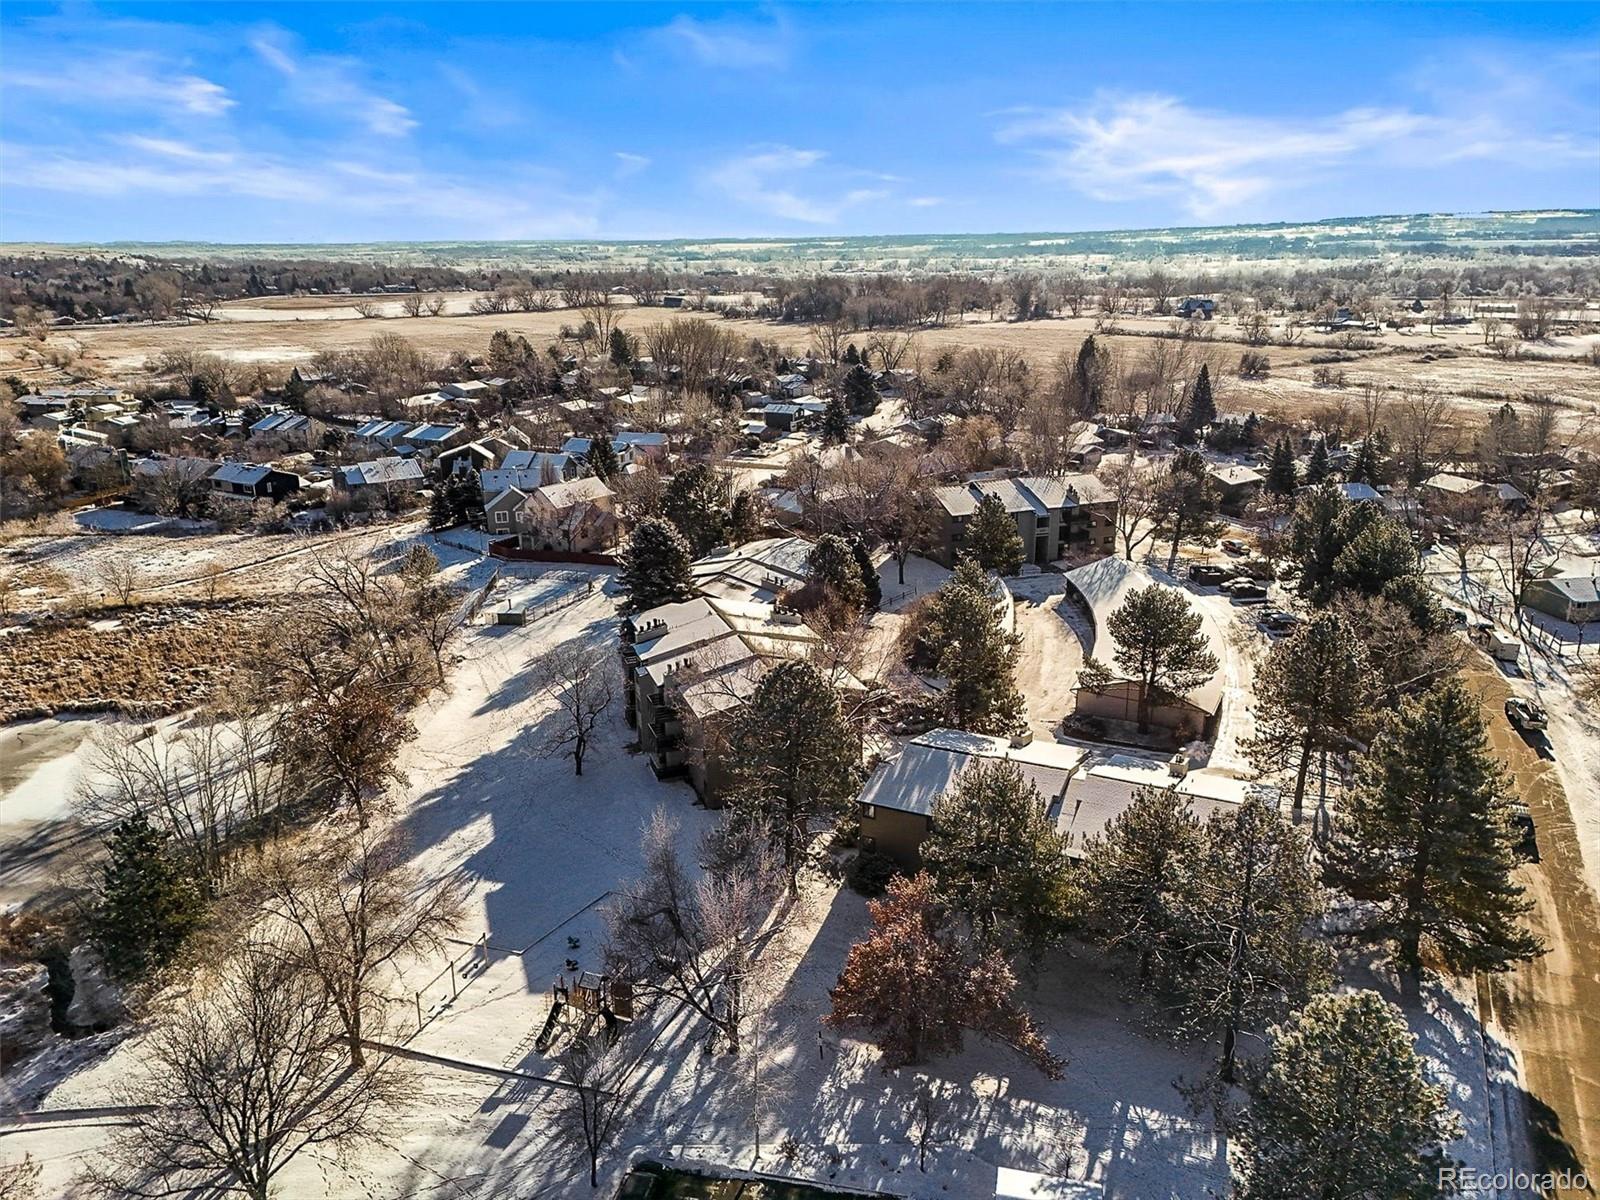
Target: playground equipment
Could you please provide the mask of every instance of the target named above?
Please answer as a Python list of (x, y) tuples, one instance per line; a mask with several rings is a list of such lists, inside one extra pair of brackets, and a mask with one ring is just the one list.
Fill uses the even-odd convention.
[(632, 983), (584, 970), (578, 974), (569, 988), (566, 974), (560, 974), (552, 987), (552, 1005), (535, 1043), (536, 1051), (547, 1055), (554, 1044), (569, 1032), (575, 1039), (589, 1036), (597, 1023), (603, 1023), (608, 1039), (615, 1039), (624, 1023), (634, 1020)]

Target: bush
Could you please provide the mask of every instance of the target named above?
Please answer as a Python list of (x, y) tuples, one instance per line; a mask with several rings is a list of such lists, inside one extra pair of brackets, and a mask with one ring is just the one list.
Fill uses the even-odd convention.
[(875, 898), (885, 894), (889, 882), (900, 871), (894, 860), (884, 853), (874, 850), (862, 850), (846, 866), (845, 879), (848, 886), (857, 893), (868, 898)]

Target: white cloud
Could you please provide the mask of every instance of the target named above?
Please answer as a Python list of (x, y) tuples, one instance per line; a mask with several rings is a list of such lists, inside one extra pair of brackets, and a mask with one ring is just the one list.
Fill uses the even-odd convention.
[(0, 144), (0, 164), (10, 189), (131, 199), (140, 196), (163, 196), (196, 201), (218, 195), (295, 204), (297, 218), (312, 226), (353, 217), (380, 220), (382, 229), (404, 228), (417, 221), (445, 222), (461, 236), (500, 238), (591, 236), (598, 230), (599, 196), (573, 195), (520, 178), (492, 187), (419, 168), (387, 165), (379, 167), (352, 160), (287, 159), (269, 153), (208, 151), (169, 139), (140, 136), (119, 139), (129, 153), (114, 156), (63, 152), (9, 143)]
[(911, 198), (907, 202), (909, 206), (920, 208), (929, 208), (943, 205), (945, 201), (943, 197), (931, 196), (920, 196)]
[(1473, 158), (1531, 165), (1594, 152), (1564, 134), (1541, 135), (1513, 128), (1492, 114), (1438, 116), (1399, 108), (1357, 108), (1318, 118), (1248, 116), (1193, 108), (1173, 96), (1103, 94), (1083, 108), (1016, 114), (999, 132), (1000, 141), (1030, 148), (1045, 174), (1101, 201), (1174, 196), (1194, 215), (1207, 218), (1229, 213), (1264, 195), (1304, 182), (1309, 173), (1402, 166), (1417, 167)]
[(615, 172), (617, 178), (624, 178), (637, 174), (650, 166), (652, 161), (649, 157), (635, 153), (623, 151), (616, 151), (613, 155), (617, 161)]
[(801, 176), (822, 164), (825, 158), (824, 152), (778, 145), (762, 148), (720, 164), (707, 175), (707, 183), (742, 205), (783, 219), (810, 224), (825, 225), (835, 223), (847, 209), (887, 198), (891, 193), (885, 189), (855, 188), (828, 195), (802, 194), (795, 186)]
[(260, 57), (283, 77), (287, 94), (299, 104), (322, 113), (363, 125), (373, 134), (386, 137), (403, 137), (419, 124), (406, 107), (369, 89), (357, 79), (359, 64), (352, 59), (323, 55), (296, 56), (286, 34), (270, 28), (251, 39), (251, 46)]
[(5, 87), (24, 89), (48, 95), (55, 101), (95, 106), (116, 105), (188, 115), (213, 117), (223, 115), (237, 103), (222, 86), (195, 74), (171, 74), (171, 66), (144, 54), (120, 54), (91, 65), (87, 63), (57, 63), (49, 70), (6, 71), (0, 81)]
[(680, 14), (658, 32), (663, 38), (705, 65), (721, 68), (767, 68), (784, 65), (790, 58), (793, 31), (780, 14), (767, 24), (734, 20), (708, 21)]

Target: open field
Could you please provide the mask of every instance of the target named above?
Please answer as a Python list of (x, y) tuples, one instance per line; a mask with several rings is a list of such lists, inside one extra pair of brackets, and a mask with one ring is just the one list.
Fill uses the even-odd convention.
[[(1577, 334), (1524, 348), (1524, 357), (1506, 361), (1493, 353), (1473, 326), (1374, 334), (1375, 350), (1343, 350), (1337, 338), (1309, 334), (1301, 345), (1260, 347), (1271, 363), (1271, 377), (1259, 381), (1238, 379), (1235, 368), (1245, 347), (1231, 318), (1201, 326), (1200, 340), (1213, 365), (1219, 404), (1225, 410), (1277, 412), (1296, 417), (1343, 398), (1357, 409), (1362, 387), (1369, 382), (1392, 393), (1428, 386), (1448, 397), (1463, 414), (1481, 414), (1535, 392), (1554, 396), (1575, 427), (1600, 409), (1600, 370), (1588, 359), (1600, 336)], [(234, 361), (278, 370), (309, 361), (317, 352), (361, 347), (378, 333), (400, 334), (429, 354), (482, 353), (495, 330), (509, 330), (539, 345), (555, 340), (562, 326), (575, 324), (576, 314), (566, 310), (438, 317), (361, 319), (345, 297), (290, 297), (240, 302), (224, 308), (224, 318), (209, 324), (78, 327), (50, 333), (45, 350), (70, 358), (73, 375), (134, 383), (146, 377), (146, 363), (165, 351), (178, 349), (219, 354)], [(1042, 374), (1063, 354), (1072, 355), (1092, 332), (1126, 368), (1136, 369), (1161, 334), (1171, 334), (1177, 323), (1161, 317), (1119, 317), (1114, 332), (1096, 331), (1097, 321), (1087, 316), (1020, 323), (977, 319), (917, 332), (915, 344), (926, 365), (941, 352), (977, 346), (1019, 353)], [(0, 371), (42, 383), (60, 378), (22, 338), (0, 339)], [(811, 341), (805, 326), (713, 318), (726, 328), (803, 352)], [(620, 324), (631, 331), (661, 321), (703, 318), (705, 314), (657, 308), (625, 311)], [(1317, 362), (1338, 354), (1334, 369), (1345, 373), (1345, 387), (1318, 386), (1312, 378)], [(465, 312), (471, 293), (451, 293), (448, 311)], [(399, 314), (398, 298), (377, 301), (384, 312)]]

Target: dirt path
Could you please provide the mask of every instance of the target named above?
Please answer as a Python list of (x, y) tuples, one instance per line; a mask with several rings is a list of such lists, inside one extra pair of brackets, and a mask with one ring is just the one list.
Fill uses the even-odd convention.
[[(1513, 971), (1481, 980), (1480, 993), (1490, 1016), (1513, 1037), (1523, 1064), (1527, 1096), (1528, 1138), (1534, 1161), (1542, 1171), (1579, 1170), (1600, 1181), (1600, 903), (1587, 883), (1577, 837), (1566, 799), (1543, 737), (1531, 744), (1510, 727), (1501, 707), (1512, 688), (1481, 656), (1467, 666), (1468, 683), (1483, 699), (1492, 745), (1514, 779), (1514, 791), (1528, 804), (1536, 826), (1540, 860), (1522, 871), (1523, 882), (1536, 905), (1530, 923), (1551, 949), (1546, 955)], [(1560, 1196), (1594, 1195), (1574, 1190), (1553, 1193)]]

